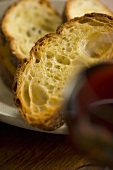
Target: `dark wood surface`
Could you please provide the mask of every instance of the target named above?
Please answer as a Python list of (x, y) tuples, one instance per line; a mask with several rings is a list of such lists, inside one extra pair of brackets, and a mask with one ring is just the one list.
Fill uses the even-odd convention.
[(73, 148), (71, 144), (69, 136), (65, 135), (60, 135), (43, 133), (19, 128), (14, 126), (9, 125), (1, 122), (0, 125), (0, 170), (74, 170), (78, 167), (82, 165), (90, 163), (90, 161), (76, 149)]

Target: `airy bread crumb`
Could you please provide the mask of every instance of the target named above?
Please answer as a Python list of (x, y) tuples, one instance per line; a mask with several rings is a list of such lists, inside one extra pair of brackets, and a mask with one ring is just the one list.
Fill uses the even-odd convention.
[(64, 99), (65, 88), (73, 75), (77, 74), (83, 67), (89, 67), (94, 64), (99, 62), (106, 61), (113, 58), (113, 17), (104, 14), (94, 13), (90, 13), (92, 14), (87, 14), (82, 17), (75, 18), (63, 24), (58, 28), (56, 33), (46, 35), (42, 38), (36, 42), (35, 46), (31, 49), (30, 56), (31, 54), (30, 60), (25, 60), (22, 64), (18, 69), (15, 78), (13, 86), (14, 95), (14, 99), (15, 103), (22, 115), (28, 123), (41, 129), (48, 130), (54, 130), (62, 126), (64, 120), (62, 110)]

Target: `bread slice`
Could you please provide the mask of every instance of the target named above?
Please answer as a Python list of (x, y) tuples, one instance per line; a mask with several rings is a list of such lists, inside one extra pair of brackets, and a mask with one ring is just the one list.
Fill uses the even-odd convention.
[(87, 13), (97, 12), (98, 13), (103, 13), (113, 16), (113, 12), (104, 4), (99, 0), (67, 0), (65, 6), (64, 14), (67, 20), (72, 19), (72, 18), (81, 16)]
[(41, 129), (48, 130), (48, 131), (58, 129), (65, 122), (62, 111), (62, 108), (65, 100), (64, 98), (65, 88), (73, 75), (77, 74), (84, 67), (88, 67), (96, 63), (113, 59), (113, 17), (104, 14), (94, 13), (90, 13), (92, 14), (87, 14), (82, 17), (78, 17), (71, 20), (63, 24), (57, 29), (56, 33), (46, 35), (42, 38), (36, 42), (35, 46), (31, 49), (30, 56), (30, 60), (24, 61), (18, 69), (15, 78), (13, 86), (14, 95), (14, 99), (15, 103), (21, 114), (25, 119), (28, 123)]
[[(18, 1), (12, 4), (6, 11), (2, 19), (1, 24), (2, 39), (2, 43), (0, 43), (0, 47), (2, 52), (1, 57), (2, 55), (2, 65), (4, 65), (9, 72), (9, 74), (12, 74), (12, 69), (14, 66), (13, 72), (14, 76), (17, 65), (21, 62), (21, 60), (25, 58), (29, 58), (29, 52), (32, 47), (38, 39), (47, 34), (51, 32), (55, 32), (58, 26), (62, 23), (62, 19), (60, 15), (47, 0), (18, 0)], [(8, 55), (6, 55), (6, 50), (7, 52)], [(7, 63), (11, 62), (10, 63), (10, 64)]]

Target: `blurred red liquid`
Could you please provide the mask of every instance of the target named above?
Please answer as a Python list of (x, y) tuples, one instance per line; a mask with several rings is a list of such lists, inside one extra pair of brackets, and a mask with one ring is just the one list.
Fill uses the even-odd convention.
[(66, 119), (72, 139), (74, 145), (78, 146), (81, 150), (85, 151), (89, 156), (90, 157), (104, 164), (108, 165), (113, 166), (113, 64), (111, 63), (105, 63), (97, 65), (90, 67), (92, 68), (85, 68), (79, 75), (77, 81), (75, 76), (75, 86), (72, 86), (73, 88), (69, 96), (66, 110), (68, 110), (66, 113)]

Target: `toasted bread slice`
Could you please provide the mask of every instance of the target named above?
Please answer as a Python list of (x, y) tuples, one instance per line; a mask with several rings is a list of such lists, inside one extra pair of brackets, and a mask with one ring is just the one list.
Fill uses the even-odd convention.
[(54, 130), (60, 127), (64, 122), (62, 107), (65, 99), (64, 98), (65, 88), (73, 75), (77, 74), (84, 67), (88, 67), (96, 63), (109, 60), (113, 58), (113, 17), (104, 14), (94, 13), (90, 13), (92, 14), (87, 14), (82, 17), (75, 18), (63, 24), (58, 28), (56, 33), (46, 35), (35, 44), (30, 53), (31, 57), (30, 60), (24, 61), (20, 67), (17, 70), (13, 86), (14, 96), (14, 100), (17, 107), (22, 115), (28, 123), (41, 129), (48, 130)]
[[(62, 19), (59, 13), (55, 10), (51, 4), (51, 3), (46, 0), (18, 0), (20, 1), (14, 3), (6, 10), (1, 22), (1, 34), (0, 47), (1, 55), (0, 53), (1, 59), (1, 65), (5, 72), (9, 73), (5, 75), (5, 80), (4, 78), (4, 74), (3, 70), (1, 75), (5, 81), (6, 84), (9, 84), (9, 76), (12, 83), (13, 80), (17, 65), (21, 62), (21, 60), (25, 58), (29, 58), (29, 52), (37, 40), (46, 34), (51, 32), (55, 32), (58, 26), (62, 23)], [(13, 86), (11, 82), (8, 87), (9, 87)]]
[(64, 9), (65, 16), (67, 20), (72, 19), (72, 18), (81, 16), (87, 13), (90, 13), (94, 12), (99, 13), (103, 13), (113, 16), (113, 12), (104, 4), (99, 0), (67, 0), (65, 6), (65, 11)]

